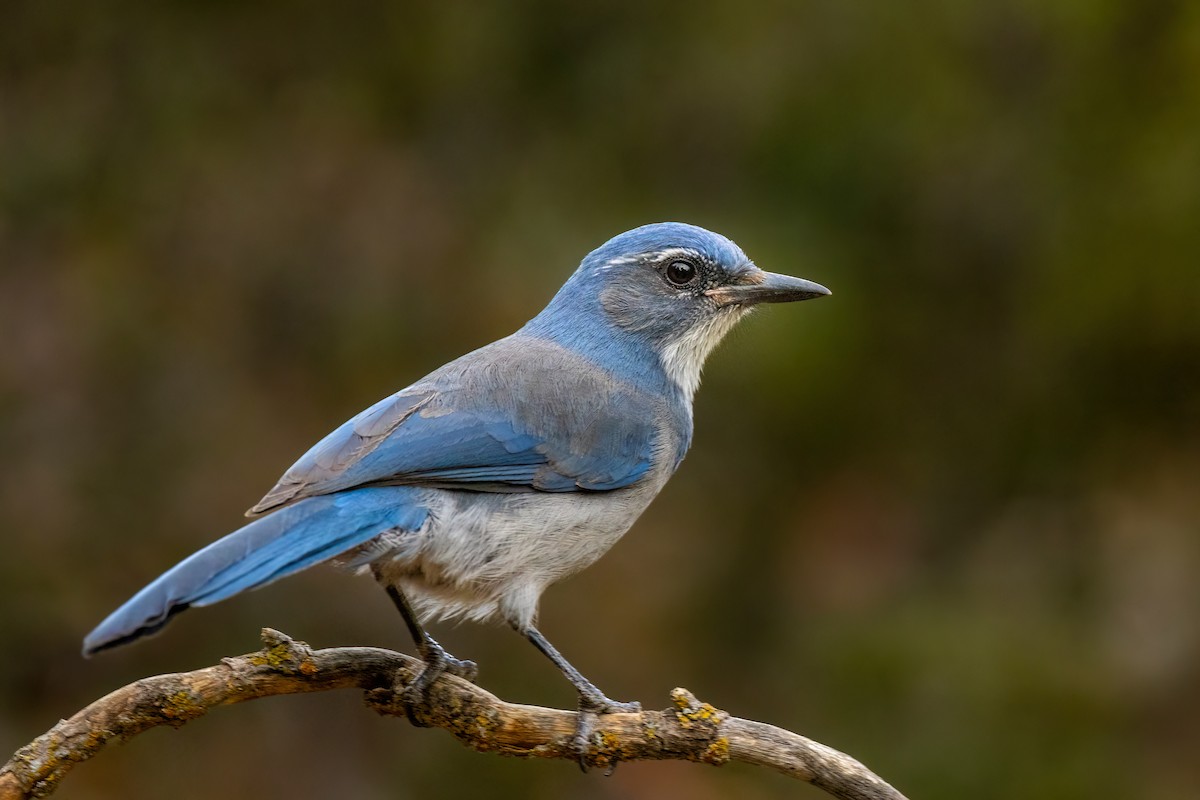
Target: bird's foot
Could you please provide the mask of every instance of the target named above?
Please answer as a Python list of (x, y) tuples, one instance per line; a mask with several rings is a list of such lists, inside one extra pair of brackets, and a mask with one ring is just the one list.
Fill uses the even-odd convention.
[(478, 666), (474, 661), (458, 659), (451, 655), (433, 639), (429, 638), (419, 650), (425, 666), (410, 683), (401, 690), (401, 698), (411, 723), (420, 727), (428, 727), (414, 712), (419, 708), (427, 705), (429, 691), (433, 684), (444, 674), (449, 674), (474, 683), (478, 676)]
[(619, 761), (614, 754), (604, 754), (599, 760), (591, 757), (592, 739), (596, 732), (600, 716), (613, 713), (639, 713), (643, 710), (639, 702), (620, 702), (610, 699), (593, 686), (591, 691), (581, 691), (579, 699), (577, 727), (572, 742), (572, 747), (581, 770), (587, 772), (590, 766), (601, 764), (607, 765), (605, 775), (611, 775)]
[(478, 677), (479, 669), (477, 663), (471, 660), (463, 660), (455, 658), (444, 651), (441, 652), (445, 657), (445, 663), (443, 667), (444, 672), (467, 681), (471, 683), (475, 683)]

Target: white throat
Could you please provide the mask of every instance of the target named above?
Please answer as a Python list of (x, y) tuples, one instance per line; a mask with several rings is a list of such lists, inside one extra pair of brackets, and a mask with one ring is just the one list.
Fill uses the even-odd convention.
[(661, 362), (667, 374), (679, 387), (685, 395), (690, 413), (692, 401), (700, 383), (702, 368), (707, 357), (733, 327), (751, 311), (747, 308), (738, 306), (714, 315), (705, 322), (690, 329), (686, 334), (665, 346), (661, 354)]

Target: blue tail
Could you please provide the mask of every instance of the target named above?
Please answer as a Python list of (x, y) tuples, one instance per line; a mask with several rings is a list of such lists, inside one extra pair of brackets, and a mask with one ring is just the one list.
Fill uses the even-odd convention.
[(336, 556), (389, 530), (417, 531), (425, 522), (430, 512), (416, 498), (417, 490), (407, 487), (373, 487), (306, 499), (253, 522), (195, 553), (149, 584), (97, 626), (85, 639), (83, 650), (85, 657), (158, 631), (175, 615), (192, 606), (205, 606), (266, 584)]

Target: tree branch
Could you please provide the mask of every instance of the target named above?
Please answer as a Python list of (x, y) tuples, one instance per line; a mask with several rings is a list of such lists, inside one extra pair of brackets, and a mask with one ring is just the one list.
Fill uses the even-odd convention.
[[(398, 693), (422, 668), (418, 659), (381, 648), (350, 647), (315, 650), (272, 629), (263, 629), (264, 649), (202, 669), (141, 679), (99, 699), (16, 752), (0, 771), (0, 800), (23, 800), (51, 795), (74, 765), (90, 758), (111, 743), (124, 741), (157, 725), (179, 727), (217, 707), (268, 696), (353, 688), (363, 689), (367, 706), (384, 715), (409, 716)], [(700, 702), (683, 688), (672, 691), (673, 706), (665, 710), (609, 714), (600, 718), (584, 760), (592, 766), (611, 767), (621, 761), (675, 759), (718, 765), (733, 761), (768, 767), (810, 783), (843, 800), (905, 800), (902, 795), (854, 759), (805, 737), (764, 723), (740, 719)], [(416, 725), (442, 727), (474, 750), (526, 757), (576, 759), (572, 746), (577, 713), (504, 702), (479, 687), (446, 674), (432, 685), (427, 703), (413, 710), (411, 721)]]

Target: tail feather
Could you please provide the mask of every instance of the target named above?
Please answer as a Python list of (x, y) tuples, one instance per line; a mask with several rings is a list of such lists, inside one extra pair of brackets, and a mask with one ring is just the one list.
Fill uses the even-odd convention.
[(228, 598), (245, 590), (262, 586), (338, 555), (372, 538), (387, 529), (375, 522), (356, 527), (332, 539), (312, 541), (312, 537), (305, 537), (306, 541), (287, 542), (277, 541), (267, 548), (226, 568), (212, 578), (198, 591), (190, 604), (196, 606), (207, 606)]
[(173, 616), (192, 606), (206, 606), (264, 585), (345, 552), (389, 530), (418, 531), (425, 523), (429, 510), (416, 502), (415, 490), (407, 487), (374, 487), (306, 499), (254, 521), (187, 558), (152, 582), (109, 616), (85, 638), (83, 652), (87, 656), (159, 631)]

